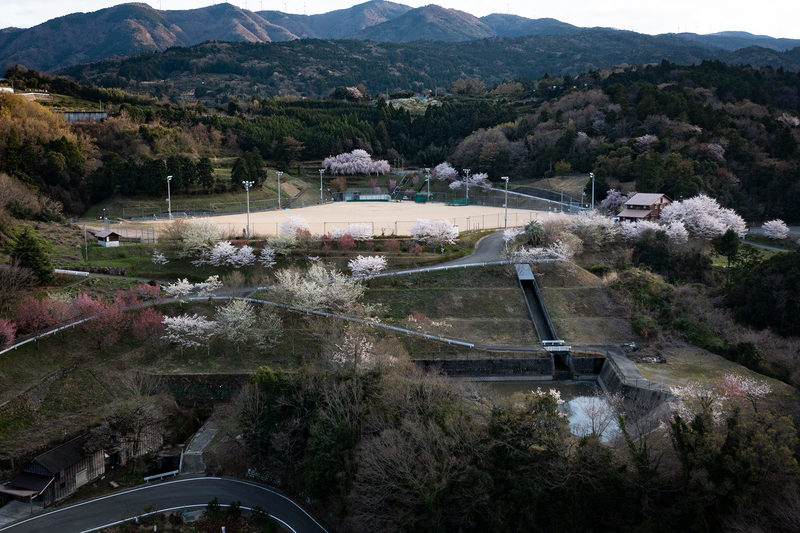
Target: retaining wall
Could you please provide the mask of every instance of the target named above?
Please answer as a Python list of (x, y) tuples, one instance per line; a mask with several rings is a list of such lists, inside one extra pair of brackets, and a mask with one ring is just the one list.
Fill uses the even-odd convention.
[(553, 376), (555, 372), (554, 359), (550, 356), (535, 358), (489, 359), (415, 359), (414, 362), (426, 370), (438, 370), (452, 377), (477, 376)]

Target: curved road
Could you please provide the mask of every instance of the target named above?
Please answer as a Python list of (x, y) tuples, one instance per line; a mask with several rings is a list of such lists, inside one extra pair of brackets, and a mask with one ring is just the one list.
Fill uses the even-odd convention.
[(325, 528), (298, 505), (288, 498), (276, 491), (252, 482), (230, 478), (210, 477), (198, 477), (178, 479), (147, 485), (57, 509), (0, 528), (0, 532), (17, 533), (51, 531), (72, 532), (90, 532), (141, 516), (166, 511), (203, 508), (216, 497), (221, 505), (228, 505), (239, 501), (244, 509), (259, 507), (281, 523), (290, 531), (301, 533), (312, 532), (326, 533)]

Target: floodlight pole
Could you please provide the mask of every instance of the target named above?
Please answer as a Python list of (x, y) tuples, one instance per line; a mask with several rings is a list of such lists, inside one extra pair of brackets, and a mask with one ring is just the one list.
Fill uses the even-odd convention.
[(166, 179), (167, 179), (168, 191), (168, 199), (167, 197), (168, 205), (168, 215), (169, 219), (172, 219), (171, 206), (171, 192), (170, 183), (173, 177), (172, 175), (168, 175)]
[(590, 174), (589, 175), (592, 181), (592, 186), (591, 205), (591, 209), (594, 210), (595, 192), (595, 174), (590, 172)]
[(323, 175), (325, 171), (325, 169), (319, 169), (320, 181), (320, 204), (323, 204)]
[(431, 176), (429, 167), (424, 169), (425, 173), (427, 186), (427, 201), (430, 201), (430, 180)]
[(508, 212), (508, 189), (509, 177), (505, 176), (500, 178), (505, 182), (505, 200), (504, 205), (505, 209), (504, 216), (504, 228), (507, 228)]
[(281, 180), (282, 171), (277, 171), (278, 189), (278, 208), (281, 209), (281, 185), (280, 178)]
[(247, 239), (250, 240), (250, 217), (249, 194), (249, 188), (255, 183), (252, 181), (241, 181), (246, 191), (247, 205)]
[(469, 196), (469, 182), (468, 182), (471, 169), (469, 168), (464, 168), (465, 178), (464, 182), (465, 186), (466, 193), (465, 194), (466, 203), (468, 204)]

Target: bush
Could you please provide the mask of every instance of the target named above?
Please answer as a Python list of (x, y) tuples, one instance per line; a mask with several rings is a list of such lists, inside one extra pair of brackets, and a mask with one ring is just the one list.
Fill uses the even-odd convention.
[(607, 265), (601, 264), (596, 264), (589, 267), (588, 271), (600, 277), (610, 272), (611, 271), (611, 267)]
[(655, 338), (658, 333), (658, 323), (650, 317), (645, 315), (637, 315), (632, 321), (632, 326), (636, 332), (638, 334), (645, 339), (650, 339)]

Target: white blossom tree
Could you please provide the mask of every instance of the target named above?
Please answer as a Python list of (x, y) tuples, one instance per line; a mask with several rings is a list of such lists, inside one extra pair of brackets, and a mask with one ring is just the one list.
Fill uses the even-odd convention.
[(199, 257), (205, 252), (209, 252), (220, 239), (219, 229), (215, 224), (209, 221), (200, 220), (187, 225), (184, 230), (178, 248), (179, 257)]
[(715, 423), (721, 423), (727, 411), (727, 396), (713, 387), (695, 382), (690, 382), (684, 387), (669, 387), (673, 398), (669, 405), (674, 414), (680, 416), (687, 424), (699, 414), (708, 414)]
[(611, 217), (605, 216), (595, 211), (584, 211), (575, 216), (569, 218), (566, 224), (566, 229), (579, 237), (585, 244), (592, 244), (596, 246), (603, 246), (615, 240), (619, 230), (618, 226)]
[(760, 400), (772, 393), (773, 389), (767, 382), (738, 374), (730, 373), (724, 375), (720, 383), (720, 387), (725, 395), (729, 397), (740, 397), (746, 399), (752, 404), (754, 411), (757, 411), (757, 405)]
[(356, 258), (352, 259), (348, 262), (348, 266), (355, 278), (369, 279), (382, 272), (387, 268), (387, 261), (385, 257), (379, 256), (364, 256), (358, 255)]
[(268, 246), (273, 250), (276, 255), (287, 256), (296, 246), (297, 248), (298, 241), (296, 233), (283, 233), (279, 235), (272, 237), (268, 240)]
[(330, 233), (330, 237), (333, 239), (338, 239), (345, 235), (350, 235), (356, 241), (363, 241), (372, 239), (374, 237), (371, 224), (350, 224), (345, 228), (334, 228)]
[(215, 330), (215, 322), (196, 314), (190, 315), (185, 314), (172, 317), (163, 317), (164, 332), (162, 339), (178, 345), (182, 352), (184, 348), (198, 347), (203, 345), (207, 346)]
[(471, 188), (480, 187), (484, 189), (488, 189), (491, 188), (491, 184), (486, 173), (476, 173), (469, 176), (465, 176), (450, 183), (449, 187), (452, 191), (466, 187)]
[(717, 201), (703, 194), (681, 201), (671, 203), (662, 210), (660, 219), (668, 225), (674, 221), (681, 221), (691, 237), (708, 240), (731, 229), (740, 237), (745, 236), (747, 229), (744, 220), (731, 209), (722, 208)]
[(258, 258), (258, 262), (262, 267), (267, 268), (272, 268), (276, 264), (275, 257), (275, 250), (269, 246), (265, 246), (259, 254)]
[(170, 262), (168, 260), (163, 253), (158, 250), (154, 250), (152, 257), (152, 263), (158, 265), (164, 265)]
[(375, 366), (377, 358), (374, 348), (374, 344), (370, 338), (362, 329), (349, 326), (341, 342), (334, 345), (330, 357), (330, 361), (335, 365), (344, 369), (348, 369), (354, 372), (362, 370), (367, 370)]
[(458, 175), (457, 171), (447, 162), (443, 162), (433, 168), (431, 172), (431, 176), (436, 179), (440, 181), (449, 180), (451, 181), (456, 179)]
[(192, 262), (196, 266), (207, 264), (220, 267), (227, 266), (237, 268), (244, 266), (248, 266), (254, 263), (256, 258), (252, 248), (248, 244), (238, 248), (228, 241), (222, 241), (215, 244), (211, 250), (202, 254), (200, 258)]
[(610, 189), (607, 193), (606, 197), (600, 202), (599, 207), (600, 210), (606, 213), (614, 215), (618, 214), (624, 205), (636, 192), (631, 192), (626, 195), (615, 189)]
[(296, 306), (308, 309), (335, 311), (352, 311), (357, 309), (359, 301), (364, 292), (364, 288), (359, 281), (349, 279), (340, 272), (322, 263), (314, 263), (304, 274), (296, 269), (285, 269), (277, 272), (276, 277), (280, 290), (285, 293), (290, 302)]
[(213, 294), (216, 290), (220, 289), (223, 285), (220, 280), (218, 275), (212, 275), (203, 282), (198, 283), (194, 285), (194, 287), (199, 297), (200, 296), (209, 296)]
[(279, 233), (282, 235), (288, 234), (289, 235), (296, 235), (300, 231), (309, 231), (309, 226), (307, 221), (301, 217), (294, 216), (290, 216), (281, 224)]
[(444, 219), (432, 221), (425, 219), (418, 219), (411, 229), (413, 239), (434, 246), (438, 246), (442, 248), (446, 245), (452, 245), (457, 242), (459, 235), (459, 229), (448, 220)]
[(391, 170), (388, 161), (384, 160), (373, 161), (369, 153), (362, 149), (356, 149), (351, 152), (343, 153), (336, 156), (329, 156), (323, 160), (322, 166), (334, 175), (381, 174), (386, 174)]
[(782, 219), (775, 219), (764, 223), (762, 227), (765, 235), (770, 238), (778, 240), (787, 238), (789, 234), (789, 228)]
[(168, 297), (181, 299), (189, 295), (194, 290), (195, 286), (185, 278), (179, 279), (174, 283), (168, 284), (164, 286), (164, 290)]
[(215, 333), (229, 342), (235, 345), (238, 353), (240, 345), (252, 342), (257, 342), (260, 336), (258, 328), (258, 319), (256, 311), (253, 305), (249, 302), (242, 300), (232, 300), (225, 305), (218, 307), (215, 314)]

